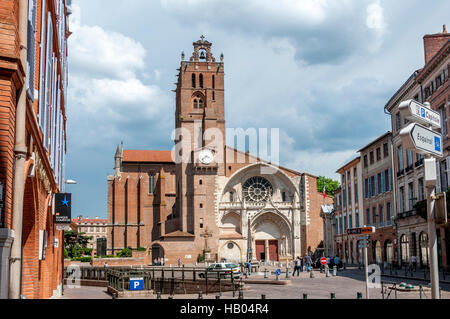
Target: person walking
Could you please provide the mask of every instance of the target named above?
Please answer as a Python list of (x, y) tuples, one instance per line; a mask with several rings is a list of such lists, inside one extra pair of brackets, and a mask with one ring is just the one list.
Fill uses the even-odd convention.
[(181, 267), (181, 258), (178, 258), (178, 267)]
[(296, 271), (297, 273), (297, 278), (300, 274), (300, 266), (301, 268), (300, 256), (299, 258), (298, 256), (294, 262), (294, 270), (292, 275), (294, 278)]
[(414, 254), (411, 258), (411, 261), (412, 267), (414, 270), (415, 272), (417, 268), (417, 258)]
[(250, 261), (248, 261), (247, 266), (247, 271), (249, 277), (251, 275), (251, 271), (252, 265)]
[(299, 258), (300, 268), (300, 272), (303, 272), (304, 269), (303, 268), (304, 266), (303, 257), (297, 257)]
[(306, 258), (306, 266), (307, 272), (310, 272), (311, 264), (311, 257), (312, 256), (308, 255), (304, 258)]

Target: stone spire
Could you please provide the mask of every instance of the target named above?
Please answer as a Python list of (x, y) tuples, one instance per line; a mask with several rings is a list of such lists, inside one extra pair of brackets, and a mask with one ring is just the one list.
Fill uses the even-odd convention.
[(121, 165), (123, 153), (123, 146), (122, 144), (122, 149), (121, 151), (118, 144), (116, 151), (114, 158), (115, 158), (115, 166), (114, 164), (115, 177), (120, 177), (121, 173)]

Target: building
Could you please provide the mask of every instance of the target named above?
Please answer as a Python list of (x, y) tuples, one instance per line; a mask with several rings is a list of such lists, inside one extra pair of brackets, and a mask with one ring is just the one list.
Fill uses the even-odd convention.
[(364, 187), (364, 192), (363, 213), (365, 217), (365, 226), (375, 226), (376, 232), (370, 236), (370, 243), (368, 251), (368, 257), (369, 263), (386, 264), (392, 264), (396, 257), (394, 246), (397, 242), (396, 233), (393, 227), (393, 221), (394, 217), (392, 207), (393, 203), (392, 180), (392, 163), (391, 140), (392, 136), (391, 132), (387, 132), (364, 147), (359, 151), (363, 160), (362, 165), (362, 179)]
[(337, 246), (336, 251), (341, 260), (348, 264), (355, 264), (363, 258), (361, 251), (358, 247), (359, 243), (359, 235), (347, 235), (347, 229), (356, 228), (363, 226), (364, 222), (362, 211), (363, 206), (362, 187), (362, 175), (361, 160), (358, 156), (338, 169), (337, 172), (341, 177), (341, 187), (335, 198), (338, 202), (336, 214), (338, 228), (336, 234), (336, 242)]
[(336, 256), (336, 247), (335, 243), (336, 229), (336, 222), (335, 215), (336, 209), (335, 205), (321, 205), (321, 212), (320, 216), (322, 217), (323, 221), (324, 245), (323, 244), (324, 251), (324, 255), (332, 257)]
[(83, 216), (79, 216), (71, 221), (76, 225), (77, 233), (83, 233), (88, 236), (93, 238), (89, 241), (87, 247), (96, 250), (97, 248), (97, 238), (107, 238), (107, 229), (108, 219), (101, 219), (97, 216), (93, 219), (87, 218), (83, 218)]
[[(398, 132), (409, 122), (402, 117), (398, 109), (399, 104), (404, 100), (414, 99), (422, 103), (429, 102), (432, 109), (441, 113), (442, 121), (443, 149), (444, 157), (437, 160), (438, 183), (436, 188), (437, 192), (446, 191), (449, 186), (449, 150), (450, 142), (448, 136), (448, 109), (450, 101), (449, 79), (450, 59), (450, 35), (444, 26), (443, 32), (424, 36), (425, 65), (422, 69), (415, 71), (386, 104), (385, 109), (391, 114), (394, 150), (394, 188), (397, 199), (397, 216), (396, 220), (398, 243), (398, 263), (409, 264), (412, 255), (417, 256), (421, 267), (429, 266), (428, 233), (426, 210), (420, 209), (425, 203), (425, 194), (423, 164), (423, 156), (411, 150), (406, 150), (403, 146)], [(448, 269), (450, 262), (450, 235), (448, 227), (437, 227), (438, 265), (443, 268)]]
[[(277, 261), (291, 259), (315, 251), (323, 245), (323, 230), (320, 212), (324, 199), (317, 189), (317, 177), (274, 165), (250, 154), (241, 152), (225, 145), (225, 84), (223, 54), (217, 62), (211, 51), (212, 44), (203, 38), (195, 43), (193, 55), (187, 62), (183, 52), (176, 89), (175, 124), (177, 131), (175, 140), (177, 152), (165, 151), (141, 151), (117, 149), (115, 156), (115, 174), (108, 177), (108, 253), (116, 252), (126, 247), (152, 247), (152, 259), (165, 257), (166, 263), (175, 263), (179, 257), (186, 263), (192, 263), (203, 257), (208, 260), (228, 260), (232, 261), (261, 260)], [(331, 199), (327, 198), (324, 204), (331, 204)]]
[(67, 39), (70, 34), (68, 27), (69, 2), (61, 0), (1, 0), (0, 5), (0, 184), (1, 193), (0, 234), (0, 298), (48, 298), (61, 294), (63, 270), (63, 231), (58, 230), (54, 222), (54, 194), (64, 191), (64, 168), (66, 149), (67, 67)]

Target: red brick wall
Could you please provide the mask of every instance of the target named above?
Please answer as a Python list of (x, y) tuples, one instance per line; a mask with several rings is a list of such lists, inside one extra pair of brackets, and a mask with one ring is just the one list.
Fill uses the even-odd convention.
[(446, 42), (450, 40), (450, 33), (441, 33), (437, 34), (429, 35), (424, 36), (424, 42), (425, 60), (425, 64), (427, 64), (433, 57), (442, 47)]
[(4, 56), (14, 58), (19, 56), (20, 47), (18, 33), (18, 20), (19, 8), (17, 0), (2, 0), (0, 3), (0, 56)]

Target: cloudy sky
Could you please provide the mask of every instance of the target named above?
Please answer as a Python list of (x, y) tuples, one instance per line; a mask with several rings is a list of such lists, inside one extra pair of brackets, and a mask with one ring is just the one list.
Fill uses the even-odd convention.
[(192, 43), (204, 35), (213, 45), (213, 52), (217, 58), (223, 53), (225, 57), (226, 85), (226, 124), (232, 128), (280, 128), (280, 164), (297, 170), (339, 179), (335, 172), (338, 167), (356, 155), (356, 150), (390, 129), (390, 120), (382, 109), (391, 96), (415, 70), (423, 67), (423, 35), (442, 31), (442, 24), (449, 24), (450, 1), (437, 0), (431, 5), (419, 0), (385, 1), (379, 0), (185, 0), (73, 0), (70, 28), (73, 33), (69, 40), (69, 88), (67, 177), (79, 183), (65, 189), (73, 194), (73, 215), (107, 217), (107, 176), (113, 173), (114, 151), (122, 140), (126, 149), (172, 149), (171, 134), (174, 124), (175, 81), (183, 50), (188, 58), (192, 52)]

